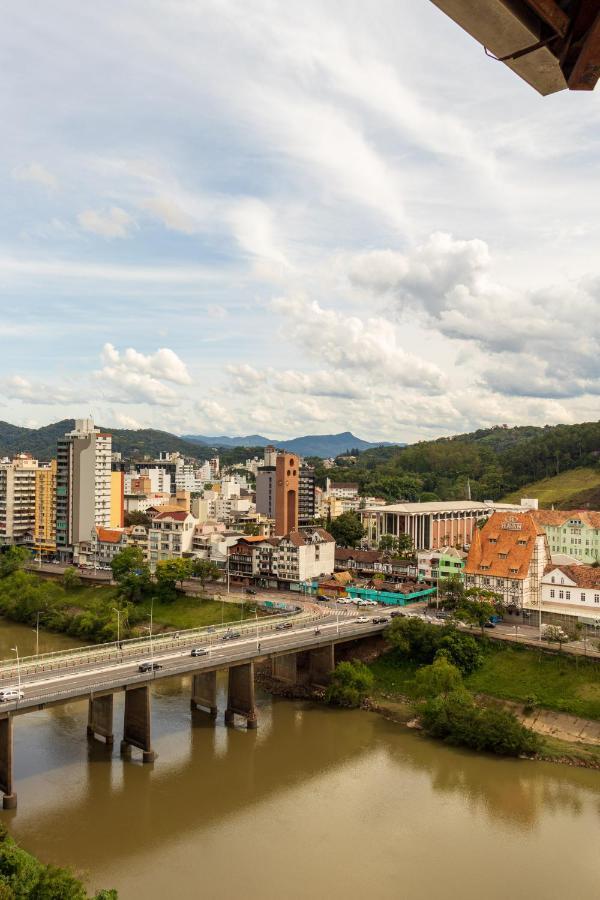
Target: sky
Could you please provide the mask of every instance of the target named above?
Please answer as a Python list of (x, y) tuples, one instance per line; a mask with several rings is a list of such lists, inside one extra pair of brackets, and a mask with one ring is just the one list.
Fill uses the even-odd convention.
[(105, 0), (97, 5), (73, 0), (6, 4), (0, 36), (2, 140), (0, 144), (0, 419), (34, 428), (67, 417), (93, 416), (102, 426), (160, 428), (178, 433), (243, 435), (257, 432), (276, 439), (349, 430), (366, 440), (413, 441), (502, 424), (550, 424), (597, 420), (600, 388), (599, 243), (600, 91), (539, 96), (426, 0), (306, 0), (301, 4), (262, 0)]

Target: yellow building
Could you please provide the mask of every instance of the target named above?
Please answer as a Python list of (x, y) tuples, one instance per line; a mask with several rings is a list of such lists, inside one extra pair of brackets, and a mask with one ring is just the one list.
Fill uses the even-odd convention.
[(53, 460), (47, 465), (38, 467), (35, 472), (35, 506), (34, 529), (34, 549), (41, 554), (52, 553), (56, 550), (56, 507), (55, 503), (57, 462)]
[(120, 471), (112, 471), (110, 482), (110, 528), (122, 528), (124, 524), (124, 473)]

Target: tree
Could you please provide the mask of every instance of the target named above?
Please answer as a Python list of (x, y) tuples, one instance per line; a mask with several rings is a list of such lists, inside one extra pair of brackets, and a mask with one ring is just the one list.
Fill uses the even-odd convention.
[(354, 708), (359, 706), (372, 689), (374, 682), (374, 677), (372, 673), (364, 663), (355, 660), (351, 662), (342, 662), (337, 665), (331, 677), (331, 681), (325, 693), (325, 701), (332, 705)]
[(148, 513), (137, 510), (130, 512), (125, 512), (124, 517), (124, 523), (126, 527), (137, 525), (141, 525), (145, 527), (149, 526), (151, 522), (151, 518)]
[(473, 636), (459, 632), (455, 628), (445, 629), (438, 646), (436, 658), (443, 655), (455, 666), (459, 669), (463, 676), (469, 675), (481, 666), (484, 659), (480, 644)]
[(473, 625), (479, 625), (483, 636), (485, 626), (496, 612), (496, 607), (490, 600), (482, 599), (473, 599), (466, 595), (456, 612), (456, 618)]
[(81, 581), (77, 574), (75, 567), (67, 567), (64, 571), (62, 577), (62, 584), (66, 591), (70, 591), (81, 585)]
[(398, 617), (393, 619), (390, 625), (384, 633), (399, 655), (407, 657), (422, 663), (431, 663), (437, 651), (441, 637), (439, 629), (417, 617)]
[(200, 580), (202, 588), (204, 588), (205, 584), (210, 581), (216, 581), (220, 579), (222, 575), (222, 573), (218, 566), (212, 560), (197, 559), (192, 561), (192, 575)]
[(559, 650), (562, 650), (562, 644), (569, 640), (568, 636), (560, 626), (549, 624), (543, 626), (542, 635), (544, 639), (550, 643), (559, 643)]
[(383, 552), (394, 552), (398, 550), (398, 544), (397, 540), (394, 535), (388, 534), (384, 534), (381, 538), (379, 542), (378, 549)]
[(133, 603), (140, 603), (149, 594), (151, 587), (151, 580), (148, 566), (144, 562), (143, 552), (140, 547), (134, 545), (125, 548), (115, 555), (111, 563), (111, 567), (114, 580), (119, 584), (119, 595), (123, 600)]
[(443, 579), (438, 580), (438, 596), (446, 607), (454, 608), (458, 606), (464, 597), (465, 591), (464, 585), (461, 575), (455, 574)]
[(365, 534), (360, 518), (356, 512), (350, 511), (341, 514), (339, 517), (332, 520), (328, 527), (329, 531), (334, 538), (338, 546), (343, 547), (354, 547)]
[(34, 889), (28, 896), (33, 900), (86, 900), (87, 894), (83, 885), (69, 870), (49, 865), (43, 867), (40, 877)]
[(193, 567), (191, 559), (179, 558), (164, 560), (158, 562), (156, 568), (156, 579), (159, 584), (164, 587), (172, 584), (173, 588), (178, 581), (183, 588), (183, 582), (191, 576)]
[(409, 533), (401, 533), (397, 539), (397, 552), (402, 557), (410, 556), (414, 551), (414, 546), (412, 538)]
[(258, 536), (260, 532), (259, 526), (254, 523), (246, 523), (244, 526), (244, 534), (251, 536)]
[(4, 578), (23, 568), (26, 562), (31, 559), (31, 553), (24, 547), (12, 546), (0, 552), (0, 578)]
[(462, 677), (459, 669), (455, 666), (443, 655), (438, 655), (432, 664), (421, 668), (417, 671), (415, 679), (418, 697), (435, 697), (439, 695), (446, 696), (450, 693), (462, 689)]

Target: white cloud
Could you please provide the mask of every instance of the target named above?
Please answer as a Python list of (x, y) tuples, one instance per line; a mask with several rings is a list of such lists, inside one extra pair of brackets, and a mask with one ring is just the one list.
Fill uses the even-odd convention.
[(84, 391), (80, 389), (75, 389), (59, 384), (50, 384), (13, 374), (0, 383), (0, 392), (8, 399), (17, 399), (26, 403), (37, 405), (69, 404), (84, 401)]
[(118, 403), (144, 403), (160, 406), (168, 406), (180, 402), (180, 397), (174, 389), (162, 382), (167, 381), (179, 385), (191, 385), (191, 377), (184, 363), (174, 352), (165, 347), (152, 354), (145, 355), (129, 347), (123, 354), (112, 345), (108, 343), (104, 347), (102, 353), (103, 368), (93, 373), (103, 400)]
[(157, 218), (170, 230), (183, 233), (190, 236), (199, 230), (199, 226), (197, 218), (184, 208), (180, 201), (166, 195), (150, 197), (140, 203), (141, 207), (152, 214)]
[(42, 164), (36, 162), (32, 162), (28, 164), (18, 167), (13, 170), (13, 176), (16, 180), (33, 182), (41, 185), (51, 190), (55, 190), (59, 187), (58, 179)]
[(82, 229), (106, 238), (123, 238), (128, 237), (135, 226), (135, 221), (126, 211), (119, 207), (113, 206), (104, 212), (89, 210), (83, 211), (77, 216), (77, 220)]
[(188, 385), (193, 382), (184, 362), (170, 348), (161, 348), (154, 353), (145, 355), (132, 348), (127, 349), (121, 354), (112, 344), (108, 343), (103, 346), (102, 359), (105, 364), (116, 368), (120, 368), (124, 371), (131, 371), (149, 375), (181, 385)]

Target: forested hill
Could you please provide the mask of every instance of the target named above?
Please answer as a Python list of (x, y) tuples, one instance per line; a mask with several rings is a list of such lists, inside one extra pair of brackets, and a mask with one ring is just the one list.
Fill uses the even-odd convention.
[[(113, 435), (113, 449), (128, 457), (142, 458), (146, 455), (152, 458), (157, 457), (160, 451), (178, 452), (203, 461), (214, 454), (211, 448), (187, 441), (167, 432), (151, 429), (130, 430), (98, 427)], [(74, 420), (69, 419), (36, 429), (20, 427), (4, 422), (0, 422), (0, 456), (11, 456), (16, 453), (28, 452), (41, 460), (48, 460), (56, 455), (57, 440), (74, 428)]]
[(355, 466), (348, 468), (337, 468), (327, 471), (317, 469), (321, 481), (327, 474), (334, 480), (359, 482), (362, 493), (385, 497), (388, 501), (407, 500), (462, 499), (467, 497), (469, 482), (472, 499), (498, 499), (526, 484), (565, 471), (584, 466), (598, 467), (600, 463), (600, 421), (575, 425), (507, 428), (500, 426), (467, 434), (418, 443), (403, 448), (386, 447), (369, 450), (361, 454)]

